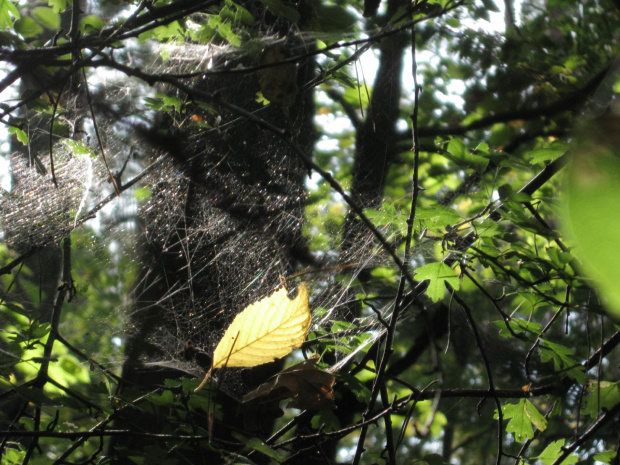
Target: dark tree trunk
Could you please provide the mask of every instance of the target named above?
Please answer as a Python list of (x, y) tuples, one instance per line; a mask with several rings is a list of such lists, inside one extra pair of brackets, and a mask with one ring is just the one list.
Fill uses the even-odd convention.
[[(189, 371), (201, 377), (210, 365), (210, 356), (223, 331), (235, 314), (251, 303), (272, 293), (280, 285), (280, 277), (290, 275), (305, 249), (301, 228), (305, 201), (304, 182), (307, 170), (287, 143), (275, 135), (232, 113), (220, 113), (216, 119), (195, 109), (197, 117), (206, 119), (218, 128), (201, 132), (166, 131), (164, 151), (169, 159), (168, 170), (152, 188), (153, 197), (142, 216), (144, 235), (141, 244), (143, 266), (136, 288), (136, 309), (131, 321), (136, 330), (127, 340), (123, 378), (127, 381), (121, 390), (128, 394), (133, 384), (152, 390), (169, 378), (177, 378)], [(266, 108), (255, 101), (258, 88), (257, 74), (231, 74), (213, 76), (199, 84), (199, 88), (218, 93), (221, 99), (250, 111), (276, 126), (288, 128), (293, 142), (310, 156), (315, 139), (313, 125), (313, 97), (311, 91), (298, 95), (286, 118), (282, 108), (273, 104)], [(221, 388), (233, 395), (221, 395), (218, 400), (224, 412), (223, 422), (217, 419), (212, 429), (215, 446), (233, 440), (231, 433), (244, 427), (237, 413), (238, 405), (234, 397), (266, 380), (273, 373), (276, 364), (231, 373)], [(169, 419), (164, 409), (153, 409), (137, 416), (134, 411), (118, 420), (117, 427), (156, 432), (163, 432)], [(258, 64), (247, 58), (221, 56), (218, 60), (230, 69)], [(128, 437), (114, 442), (113, 446), (140, 448), (148, 445), (148, 441)], [(310, 80), (313, 69), (309, 63), (302, 63), (298, 72), (298, 87)], [(205, 463), (219, 456), (219, 452), (197, 451), (193, 463)], [(303, 54), (303, 44), (288, 40), (295, 54)], [(205, 426), (206, 418), (195, 418), (195, 424)], [(154, 132), (161, 134), (163, 126)]]

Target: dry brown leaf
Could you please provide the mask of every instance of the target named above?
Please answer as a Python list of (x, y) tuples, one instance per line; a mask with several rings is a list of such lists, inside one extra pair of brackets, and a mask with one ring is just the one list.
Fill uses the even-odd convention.
[(246, 404), (251, 403), (264, 403), (277, 402), (290, 397), (294, 397), (286, 407), (298, 408), (305, 410), (319, 410), (335, 408), (334, 399), (334, 394), (332, 389), (335, 379), (333, 374), (315, 368), (318, 356), (292, 366), (279, 373), (253, 391), (244, 396), (242, 402)]

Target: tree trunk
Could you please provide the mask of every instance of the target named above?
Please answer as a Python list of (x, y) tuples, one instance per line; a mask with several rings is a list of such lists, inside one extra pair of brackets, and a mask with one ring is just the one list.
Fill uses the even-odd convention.
[[(222, 112), (216, 117), (202, 114), (197, 107), (195, 117), (209, 121), (216, 129), (190, 133), (172, 130), (165, 137), (169, 171), (152, 187), (152, 199), (142, 215), (144, 234), (141, 244), (143, 267), (135, 291), (137, 308), (130, 321), (135, 330), (127, 340), (123, 391), (128, 392), (132, 384), (153, 389), (169, 378), (177, 378), (187, 372), (201, 377), (211, 364), (210, 356), (224, 329), (245, 306), (270, 294), (280, 285), (281, 277), (291, 274), (305, 248), (302, 229), (306, 169), (287, 143), (275, 135), (234, 114)], [(292, 141), (310, 156), (314, 142), (312, 91), (298, 95), (290, 110), (288, 122), (282, 107), (273, 104), (266, 108), (256, 101), (258, 82), (256, 73), (244, 74), (232, 73), (210, 77), (199, 84), (200, 88), (217, 93), (223, 101), (237, 105), (280, 127), (288, 127)], [(230, 370), (220, 387), (229, 394), (218, 399), (224, 414), (211, 429), (216, 446), (234, 440), (230, 432), (245, 428), (236, 413), (239, 406), (235, 398), (264, 381), (275, 372), (276, 363), (254, 369)], [(134, 412), (117, 420), (118, 427), (156, 432), (163, 431), (168, 420), (165, 409), (153, 410), (139, 416)], [(231, 69), (258, 64), (249, 59), (223, 55), (217, 60)], [(146, 440), (128, 437), (114, 442), (113, 446), (143, 447)], [(311, 78), (312, 66), (305, 63), (298, 71), (298, 87)], [(218, 452), (196, 450), (195, 463), (220, 457)], [(304, 44), (287, 41), (301, 55)], [(197, 425), (207, 426), (205, 416), (195, 419)]]

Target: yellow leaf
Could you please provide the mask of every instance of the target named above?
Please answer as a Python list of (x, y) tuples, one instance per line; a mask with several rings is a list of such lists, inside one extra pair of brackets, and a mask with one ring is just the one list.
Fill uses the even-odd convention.
[(305, 340), (311, 320), (308, 291), (305, 284), (300, 284), (296, 299), (290, 299), (287, 294), (287, 290), (283, 288), (275, 292), (270, 296), (250, 305), (237, 315), (227, 330), (214, 351), (212, 368), (233, 367), (251, 367), (267, 363), (287, 355), (295, 348), (300, 347)]

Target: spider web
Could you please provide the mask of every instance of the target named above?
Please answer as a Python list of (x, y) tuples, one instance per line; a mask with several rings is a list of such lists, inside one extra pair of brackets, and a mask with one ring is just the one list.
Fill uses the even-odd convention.
[[(154, 350), (136, 354), (138, 362), (148, 367), (172, 368), (200, 378), (209, 366), (209, 357), (226, 327), (244, 307), (272, 293), (286, 279), (291, 292), (299, 282), (309, 283), (314, 314), (311, 330), (319, 339), (333, 341), (340, 367), (384, 333), (377, 314), (387, 318), (392, 310), (388, 300), (372, 300), (373, 310), (363, 300), (375, 292), (364, 284), (363, 275), (378, 266), (391, 264), (375, 239), (361, 228), (354, 245), (343, 254), (336, 250), (308, 250), (303, 228), (307, 201), (305, 181), (309, 172), (287, 144), (277, 136), (249, 122), (233, 112), (200, 107), (177, 95), (183, 105), (165, 116), (144, 105), (139, 97), (155, 97), (155, 92), (171, 95), (169, 87), (150, 91), (125, 78), (111, 74), (93, 85), (94, 106), (101, 114), (97, 121), (102, 141), (97, 140), (90, 125), (86, 125), (88, 153), (76, 153), (75, 147), (61, 141), (53, 145), (55, 187), (48, 150), (37, 155), (45, 170), (45, 175), (34, 169), (20, 153), (11, 159), (13, 184), (3, 207), (3, 234), (8, 245), (21, 251), (57, 242), (78, 227), (91, 229), (108, 249), (135, 257), (138, 273), (131, 300), (125, 299), (120, 311), (126, 327), (110, 333), (126, 342), (146, 336), (144, 342)], [(312, 115), (303, 105), (313, 105), (311, 94), (301, 94), (288, 122), (277, 105), (264, 106), (256, 101), (257, 87), (256, 73), (232, 73), (185, 81), (215, 93), (270, 122), (287, 127), (293, 141), (309, 155), (315, 142)], [(241, 56), (237, 51), (214, 47), (167, 47), (164, 52), (167, 59), (141, 57), (147, 71), (178, 74), (199, 70), (237, 70), (256, 65), (256, 57)], [(243, 368), (227, 372), (224, 388), (238, 396), (249, 389), (242, 379)], [(123, 188), (120, 198), (115, 198), (108, 167)], [(352, 351), (346, 350), (347, 340), (367, 334)], [(155, 320), (144, 334), (140, 328), (140, 320), (151, 317)], [(387, 226), (382, 232), (388, 240), (397, 240), (396, 233)], [(107, 157), (107, 167), (99, 151), (101, 141)], [(306, 43), (300, 41), (295, 52), (303, 51)], [(333, 335), (334, 320), (342, 322)], [(114, 267), (108, 258), (100, 266)], [(330, 202), (342, 203), (335, 195)], [(73, 270), (78, 280), (81, 270)]]

